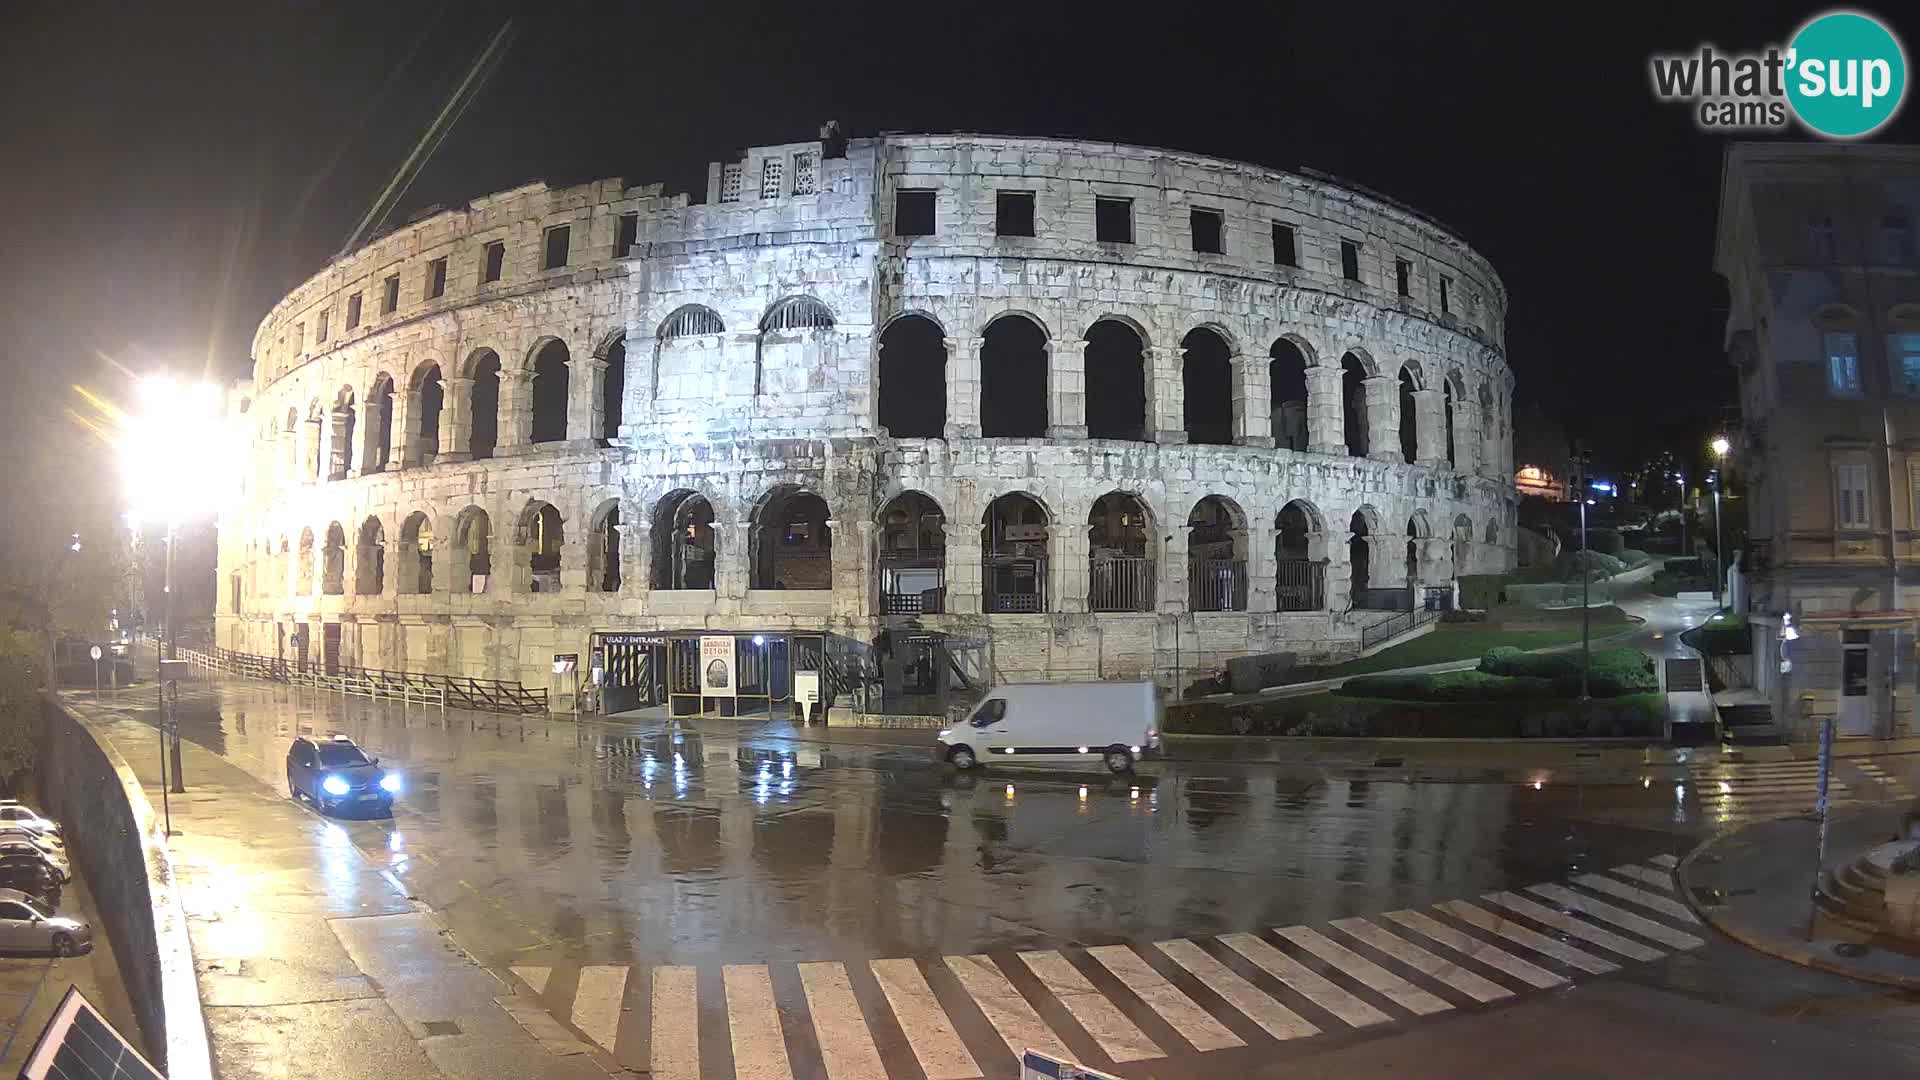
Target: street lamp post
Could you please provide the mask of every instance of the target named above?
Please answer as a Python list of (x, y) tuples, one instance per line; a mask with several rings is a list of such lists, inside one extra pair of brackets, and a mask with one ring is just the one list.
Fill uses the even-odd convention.
[(1591, 456), (1582, 443), (1576, 442), (1572, 455), (1576, 476), (1576, 499), (1578, 505), (1581, 553), (1579, 570), (1582, 582), (1581, 628), (1582, 632), (1580, 701), (1589, 700), (1590, 640), (1590, 566), (1588, 560), (1587, 518), (1588, 474)]
[(1725, 456), (1732, 446), (1724, 436), (1716, 436), (1709, 446), (1715, 456), (1716, 466), (1710, 473), (1710, 482), (1713, 494), (1715, 523), (1715, 570), (1714, 591), (1716, 602), (1721, 602), (1724, 576), (1724, 557), (1720, 507), (1722, 468)]

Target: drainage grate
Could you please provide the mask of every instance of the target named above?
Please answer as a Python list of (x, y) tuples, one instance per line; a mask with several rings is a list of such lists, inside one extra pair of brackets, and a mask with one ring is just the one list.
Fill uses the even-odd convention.
[(426, 1036), (449, 1036), (462, 1034), (462, 1030), (458, 1024), (451, 1021), (436, 1020), (422, 1022), (422, 1027)]

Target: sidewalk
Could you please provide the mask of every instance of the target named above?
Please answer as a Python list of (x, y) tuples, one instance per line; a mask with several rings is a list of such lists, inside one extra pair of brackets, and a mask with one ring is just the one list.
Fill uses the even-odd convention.
[[(219, 1073), (225, 1080), (311, 1076), (508, 1080), (534, 1076), (602, 1080), (608, 1071), (566, 1034), (551, 1053), (495, 1000), (512, 998), (512, 991), (458, 947), (432, 912), (409, 898), (395, 877), (363, 856), (340, 829), (189, 740), (182, 745), (188, 792), (171, 796), (172, 855), (190, 922), (196, 972)], [(159, 809), (159, 737), (150, 723), (152, 695), (130, 692), (120, 708), (64, 694), (67, 707), (119, 747)]]

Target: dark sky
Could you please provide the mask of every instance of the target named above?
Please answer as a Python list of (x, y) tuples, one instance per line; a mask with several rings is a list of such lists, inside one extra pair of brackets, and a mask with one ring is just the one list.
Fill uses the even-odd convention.
[[(705, 164), (738, 147), (812, 137), (820, 121), (837, 117), (851, 133), (953, 129), (1069, 135), (1153, 144), (1284, 167), (1313, 166), (1388, 193), (1448, 223), (1490, 258), (1510, 289), (1509, 354), (1522, 394), (1617, 458), (1703, 432), (1733, 395), (1719, 345), (1725, 297), (1711, 266), (1721, 140), (1696, 131), (1683, 109), (1653, 102), (1645, 69), (1649, 52), (1776, 43), (1821, 6), (1749, 3), (1568, 5), (1262, 4), (1258, 15), (1200, 4), (896, 3), (857, 10), (814, 4), (608, 5), (525, 19), (510, 56), (404, 200), (398, 216), (539, 178), (562, 184), (610, 174), (702, 192)], [(478, 3), (10, 5), (0, 39), (0, 301), (8, 440), (59, 414), (58, 395), (72, 381), (106, 385), (101, 355), (139, 371), (165, 365), (243, 375), (253, 329), (270, 304), (333, 255), (501, 18)], [(1888, 138), (1912, 140), (1920, 111), (1910, 107)]]

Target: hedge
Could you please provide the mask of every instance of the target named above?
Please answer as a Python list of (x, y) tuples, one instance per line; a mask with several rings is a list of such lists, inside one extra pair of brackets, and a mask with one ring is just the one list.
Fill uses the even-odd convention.
[(1587, 531), (1587, 542), (1586, 547), (1590, 551), (1618, 557), (1624, 549), (1624, 541), (1619, 530), (1608, 527), (1589, 527)]
[[(1549, 683), (1551, 690), (1546, 696), (1578, 696), (1581, 678), (1581, 654), (1575, 650), (1552, 653), (1529, 653), (1509, 647), (1496, 647), (1482, 657), (1478, 673), (1517, 680), (1539, 680)], [(1611, 648), (1592, 651), (1588, 671), (1588, 693), (1595, 697), (1611, 697), (1659, 690), (1658, 675), (1651, 658), (1634, 648)]]
[(1537, 700), (1556, 696), (1552, 679), (1536, 677), (1509, 677), (1478, 671), (1456, 671), (1421, 674), (1386, 674), (1349, 678), (1336, 692), (1343, 695), (1410, 701), (1466, 701)]
[(1591, 549), (1584, 552), (1576, 550), (1563, 554), (1554, 565), (1562, 580), (1579, 582), (1581, 567), (1585, 567), (1590, 578), (1596, 580), (1622, 573), (1627, 567), (1622, 560), (1612, 555)]
[(1167, 733), (1212, 735), (1491, 738), (1561, 738), (1632, 737), (1658, 739), (1664, 734), (1665, 704), (1662, 694), (1644, 694), (1588, 701), (1407, 702), (1325, 693), (1267, 701), (1231, 704), (1197, 703), (1168, 709)]
[(1624, 548), (1617, 554), (1629, 569), (1634, 569), (1645, 565), (1651, 561), (1651, 556), (1646, 551), (1630, 548)]

